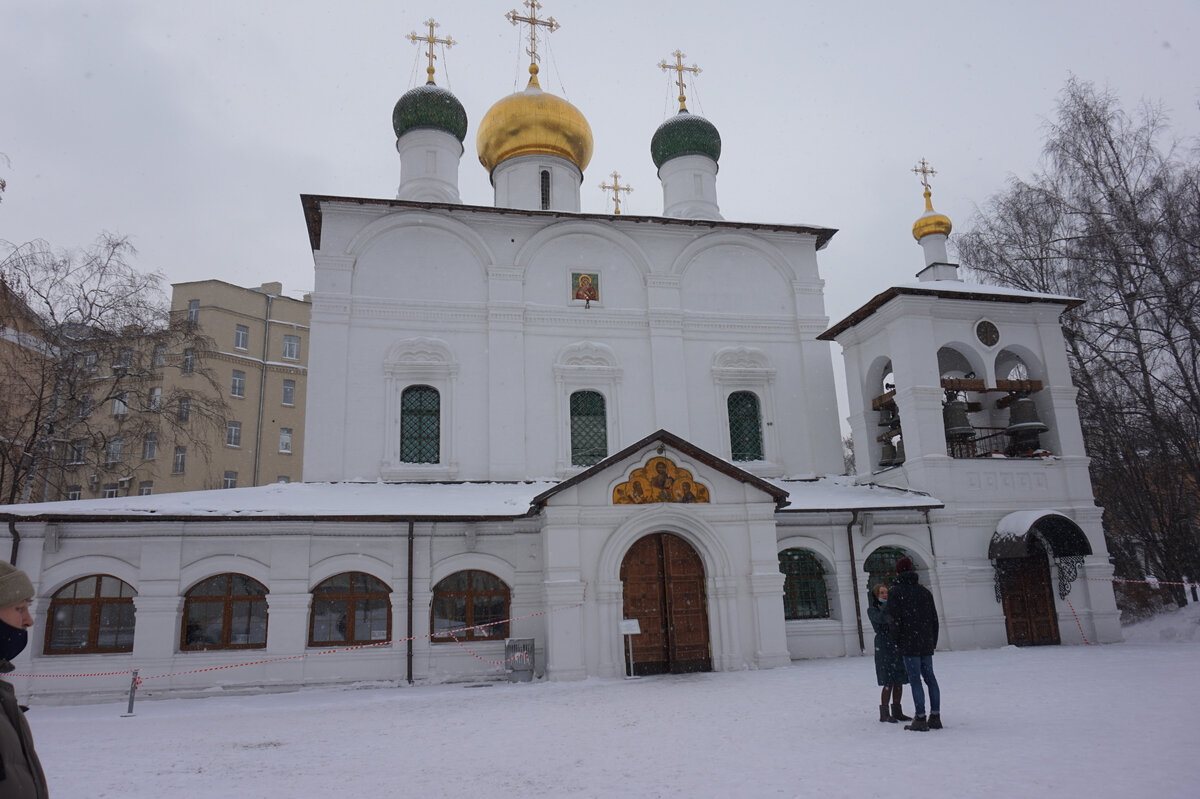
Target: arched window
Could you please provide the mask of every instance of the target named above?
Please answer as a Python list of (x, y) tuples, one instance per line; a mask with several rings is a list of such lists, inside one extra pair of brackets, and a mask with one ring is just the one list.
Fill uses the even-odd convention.
[(507, 638), (509, 631), (510, 590), (500, 579), (487, 572), (472, 570), (456, 572), (443, 579), (434, 587), (432, 605), (432, 632), (435, 640), (494, 640)]
[(133, 648), (135, 610), (133, 600), (136, 593), (131, 586), (115, 577), (104, 575), (91, 575), (77, 580), (61, 588), (52, 597), (48, 613), (45, 650), (47, 654), (102, 653), (131, 652)]
[(602, 394), (595, 391), (577, 391), (570, 396), (571, 432), (571, 462), (573, 466), (592, 466), (607, 456), (607, 425), (605, 400)]
[(267, 621), (266, 587), (244, 574), (224, 573), (201, 581), (185, 593), (181, 639), (181, 650), (203, 650), (261, 648), (266, 647)]
[(736, 462), (763, 460), (763, 439), (760, 407), (758, 397), (751, 391), (737, 391), (730, 394), (727, 401), (732, 460)]
[(549, 170), (541, 170), (540, 175), (541, 203), (541, 210), (548, 210), (550, 207), (551, 191), (551, 176)]
[(376, 643), (389, 641), (391, 637), (391, 623), (390, 588), (380, 580), (362, 572), (346, 572), (329, 578), (314, 588), (310, 624), (309, 646), (331, 646), (346, 643)]
[(788, 549), (779, 553), (780, 571), (785, 575), (784, 594), (785, 620), (826, 618), (830, 617), (829, 603), (824, 568), (814, 553), (801, 549)]
[(401, 398), (401, 432), (400, 461), (407, 463), (438, 463), (440, 459), (440, 396), (438, 390), (426, 385), (414, 385), (404, 389)]
[(905, 557), (910, 557), (904, 549), (893, 547), (879, 547), (866, 560), (864, 568), (868, 575), (868, 590), (872, 590), (876, 584), (883, 583), (891, 587), (896, 577), (896, 562)]

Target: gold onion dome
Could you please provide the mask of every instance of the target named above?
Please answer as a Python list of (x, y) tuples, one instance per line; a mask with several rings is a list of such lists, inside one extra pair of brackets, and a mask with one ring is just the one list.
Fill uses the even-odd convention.
[(498, 164), (510, 158), (527, 155), (550, 155), (568, 159), (583, 172), (590, 161), (593, 149), (593, 136), (587, 120), (577, 108), (565, 100), (542, 90), (537, 80), (537, 65), (530, 65), (530, 82), (524, 91), (515, 93), (496, 102), (483, 117), (478, 128), (477, 146), (480, 163), (491, 173)]
[(926, 188), (924, 195), (926, 208), (925, 213), (914, 222), (912, 230), (914, 239), (919, 241), (927, 235), (936, 234), (949, 235), (952, 229), (952, 222), (947, 216), (935, 212), (932, 206), (930, 189)]

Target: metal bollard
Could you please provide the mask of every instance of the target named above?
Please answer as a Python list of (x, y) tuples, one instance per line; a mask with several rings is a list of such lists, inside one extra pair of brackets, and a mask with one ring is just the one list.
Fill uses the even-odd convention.
[(139, 669), (134, 669), (131, 674), (131, 682), (129, 692), (127, 711), (125, 714), (121, 714), (121, 717), (131, 717), (135, 715), (133, 711), (137, 686)]

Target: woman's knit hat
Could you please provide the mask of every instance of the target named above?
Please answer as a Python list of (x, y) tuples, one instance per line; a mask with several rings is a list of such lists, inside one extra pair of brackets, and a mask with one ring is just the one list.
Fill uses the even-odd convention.
[(0, 561), (0, 608), (6, 608), (34, 598), (34, 588), (27, 574), (4, 561)]

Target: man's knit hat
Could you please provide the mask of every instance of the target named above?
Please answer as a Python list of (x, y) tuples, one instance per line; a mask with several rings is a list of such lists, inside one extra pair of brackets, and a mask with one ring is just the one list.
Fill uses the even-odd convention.
[(14, 567), (7, 562), (0, 560), (0, 608), (6, 608), (34, 598), (34, 588), (26, 573)]
[(903, 557), (896, 562), (896, 572), (901, 573), (911, 571), (913, 570), (913, 563), (911, 559), (907, 557)]

